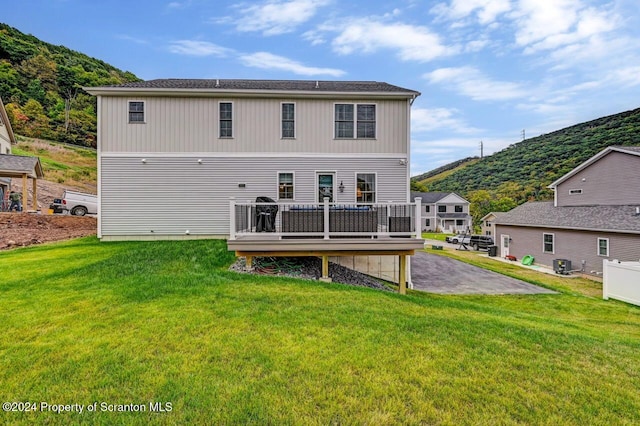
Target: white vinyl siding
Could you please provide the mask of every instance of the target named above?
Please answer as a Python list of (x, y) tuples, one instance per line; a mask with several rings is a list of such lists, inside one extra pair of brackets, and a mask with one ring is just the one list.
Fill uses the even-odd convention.
[[(360, 170), (375, 170), (378, 178), (376, 191), (378, 200), (397, 202), (407, 202), (408, 186), (405, 168), (399, 167), (397, 158), (318, 157), (232, 157), (183, 155), (177, 156), (147, 154), (143, 157), (134, 154), (125, 157), (102, 155), (100, 161), (102, 176), (100, 187), (102, 209), (100, 218), (102, 235), (123, 237), (172, 235), (183, 236), (188, 229), (191, 236), (202, 235), (227, 235), (229, 231), (229, 199), (234, 196), (239, 202), (254, 201), (258, 195), (278, 199), (278, 189), (275, 180), (279, 172), (293, 172), (295, 177), (295, 202), (312, 203), (317, 201), (317, 171), (335, 171), (335, 182), (343, 182), (346, 191), (334, 193), (336, 203), (352, 204), (356, 186), (355, 177)], [(173, 206), (189, 206), (189, 209), (167, 208), (168, 199)], [(237, 186), (240, 182), (245, 184), (244, 189)], [(146, 163), (141, 163), (141, 158), (146, 158)]]
[(399, 159), (408, 157), (408, 131), (409, 109), (407, 100), (377, 100), (376, 105), (376, 139), (341, 139), (337, 142), (334, 136), (334, 101), (329, 99), (296, 99), (295, 104), (295, 135), (297, 143), (281, 138), (281, 99), (230, 99), (233, 103), (233, 139), (219, 138), (219, 102), (226, 101), (218, 98), (151, 97), (138, 99), (145, 102), (145, 120), (152, 125), (128, 125), (127, 100), (122, 97), (102, 97), (98, 98), (100, 121), (109, 125), (100, 126), (100, 144), (102, 153), (127, 153), (141, 152), (174, 153), (298, 153), (329, 154), (339, 156), (343, 154), (397, 155)]

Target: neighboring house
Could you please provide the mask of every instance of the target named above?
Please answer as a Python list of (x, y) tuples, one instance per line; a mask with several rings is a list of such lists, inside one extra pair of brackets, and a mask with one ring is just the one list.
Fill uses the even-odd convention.
[(468, 201), (456, 194), (451, 192), (411, 192), (411, 198), (413, 201), (417, 197), (421, 197), (422, 201), (422, 227), (423, 231), (434, 232), (462, 233), (472, 230), (472, 217), (469, 210), (470, 203)]
[(612, 146), (605, 149), (548, 186), (555, 191), (554, 202), (530, 202), (517, 207), (496, 219), (496, 236), (500, 246), (501, 256), (510, 254), (520, 258), (525, 255), (534, 255), (536, 263), (553, 267), (554, 259), (570, 260), (572, 270), (579, 270), (587, 274), (597, 275), (602, 272), (603, 259), (617, 259), (621, 261), (637, 261), (640, 257), (640, 171), (640, 147), (626, 147)]
[(227, 80), (191, 80), (170, 79), (129, 83), (118, 86), (86, 88), (88, 92), (98, 97), (98, 178), (99, 214), (98, 236), (103, 239), (192, 238), (196, 236), (229, 236), (229, 197), (247, 201), (264, 195), (278, 201), (304, 203), (322, 202), (324, 196), (337, 203), (408, 202), (409, 198), (410, 104), (420, 93), (383, 83), (369, 82)]
[(490, 212), (481, 219), (481, 235), (494, 236), (496, 235), (495, 221), (502, 216), (505, 212)]
[[(0, 99), (0, 155), (4, 155), (11, 154), (11, 146), (16, 144), (15, 136), (12, 130), (11, 125), (1, 98)], [(11, 188), (11, 179), (12, 178), (0, 175), (0, 211), (4, 211), (8, 208), (7, 201), (7, 196)]]

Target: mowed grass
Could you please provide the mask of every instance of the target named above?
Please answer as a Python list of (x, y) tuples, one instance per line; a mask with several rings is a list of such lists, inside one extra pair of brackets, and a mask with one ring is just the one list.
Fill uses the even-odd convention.
[[(460, 425), (497, 424), (593, 425), (638, 424), (640, 407), (640, 308), (614, 301), (606, 301), (561, 288), (558, 295), (514, 296), (443, 296), (412, 292), (406, 296), (346, 286), (287, 278), (253, 276), (226, 271), (233, 258), (222, 241), (99, 243), (94, 237), (0, 253), (0, 325), (0, 401), (36, 402), (38, 412), (1, 412), (0, 423), (17, 424), (424, 424)], [(83, 405), (84, 412), (57, 413), (41, 410), (41, 403)], [(171, 411), (151, 413), (149, 402), (171, 403)], [(144, 412), (102, 411), (101, 407), (116, 409), (133, 405), (147, 408)], [(96, 412), (86, 412), (96, 402)]]

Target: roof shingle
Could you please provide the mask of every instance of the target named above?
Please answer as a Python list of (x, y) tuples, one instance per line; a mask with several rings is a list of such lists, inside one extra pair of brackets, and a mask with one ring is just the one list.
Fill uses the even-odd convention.
[(297, 91), (320, 92), (348, 92), (401, 93), (420, 95), (418, 92), (382, 82), (370, 81), (327, 81), (305, 80), (252, 80), (230, 79), (158, 79), (154, 80), (134, 82), (104, 87), (117, 88), (166, 89), (195, 89), (218, 90), (275, 91)]
[(636, 206), (630, 205), (608, 206), (578, 206), (554, 207), (554, 202), (528, 202), (498, 217), (494, 222), (498, 225), (506, 225), (539, 227), (619, 232), (640, 233), (640, 215), (636, 215)]

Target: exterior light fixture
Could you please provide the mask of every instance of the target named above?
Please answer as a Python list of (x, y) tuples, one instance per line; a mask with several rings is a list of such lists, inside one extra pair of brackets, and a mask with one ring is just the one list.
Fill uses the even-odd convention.
[(341, 181), (339, 186), (338, 188), (340, 193), (343, 193), (345, 188), (343, 182), (344, 181)]

